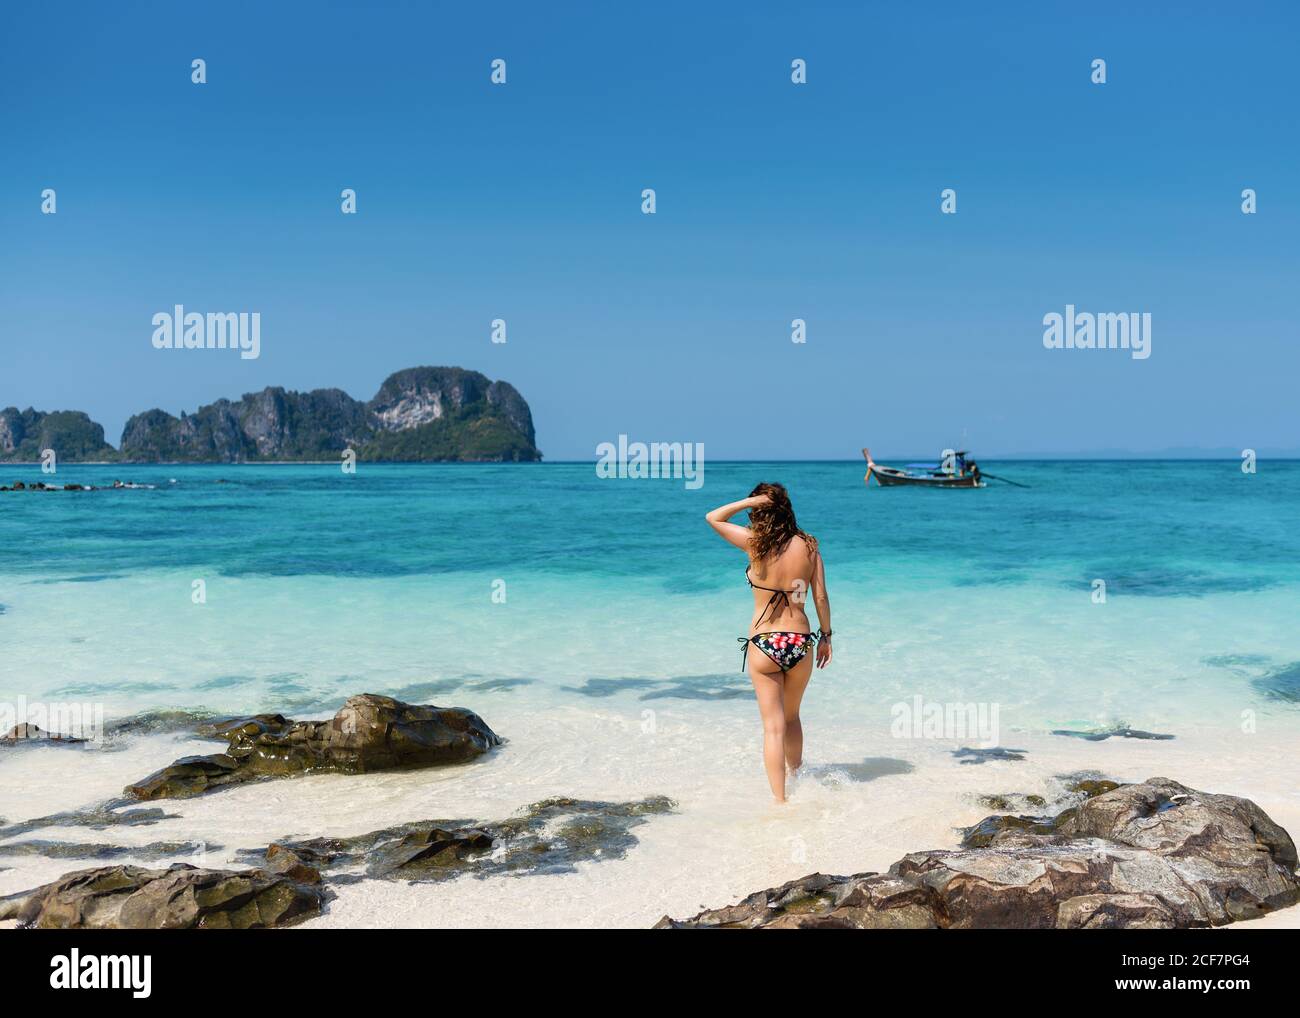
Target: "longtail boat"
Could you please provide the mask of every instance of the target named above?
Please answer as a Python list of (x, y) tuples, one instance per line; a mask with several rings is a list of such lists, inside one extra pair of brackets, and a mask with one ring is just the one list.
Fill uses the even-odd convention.
[(945, 455), (945, 464), (907, 464), (905, 469), (876, 464), (871, 457), (869, 450), (865, 447), (862, 451), (867, 463), (867, 472), (863, 481), (869, 486), (873, 476), (880, 486), (917, 486), (935, 488), (976, 488), (985, 486), (979, 467), (966, 451), (952, 451), (951, 456)]

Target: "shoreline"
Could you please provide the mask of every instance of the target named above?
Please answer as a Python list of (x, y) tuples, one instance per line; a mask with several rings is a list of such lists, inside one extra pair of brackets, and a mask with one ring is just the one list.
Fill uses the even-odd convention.
[[(28, 855), (0, 855), (0, 895), (25, 891), (86, 867), (114, 864), (165, 867), (151, 846), (189, 841), (204, 846), (200, 856), (176, 855), (169, 860), (225, 869), (254, 865), (245, 853), (284, 839), (344, 838), (437, 816), (492, 823), (550, 795), (624, 802), (662, 793), (678, 804), (671, 814), (648, 818), (623, 858), (585, 861), (570, 874), (465, 875), (435, 883), (368, 879), (336, 885), (336, 899), (302, 927), (536, 927), (647, 928), (665, 915), (686, 916), (813, 873), (881, 872), (910, 852), (955, 849), (965, 829), (991, 815), (983, 796), (1016, 792), (1048, 795), (1064, 774), (1097, 774), (1125, 784), (1160, 774), (1205, 791), (1250, 799), (1293, 836), (1300, 831), (1300, 803), (1269, 763), (1289, 740), (1256, 743), (1248, 760), (1223, 753), (1223, 738), (1188, 732), (1171, 741), (1113, 739), (1098, 743), (1038, 733), (1010, 732), (1005, 742), (1025, 751), (1025, 758), (966, 765), (952, 753), (961, 743), (893, 739), (886, 731), (843, 732), (810, 719), (809, 759), (785, 808), (768, 805), (747, 703), (702, 719), (681, 708), (661, 710), (658, 737), (634, 736), (635, 718), (616, 724), (615, 703), (592, 711), (555, 707), (538, 714), (505, 694), (439, 698), (477, 710), (507, 741), (482, 760), (456, 767), (350, 775), (319, 773), (237, 786), (194, 797), (138, 803), (130, 808), (161, 806), (173, 819), (90, 830), (72, 823), (3, 839), (5, 843), (45, 838), (60, 844), (104, 843), (126, 852), (103, 861)], [(163, 734), (131, 736), (111, 754), (65, 747), (23, 750), (7, 763), (15, 784), (45, 786), (39, 803), (6, 802), (0, 810), (10, 821), (87, 806), (117, 793), (124, 783), (191, 752), (213, 752), (213, 743)], [(559, 731), (605, 761), (601, 768), (540, 766)], [(1231, 926), (1300, 928), (1300, 906), (1291, 906)], [(879, 762), (857, 775), (832, 761), (855, 757)], [(689, 869), (680, 867), (683, 842), (702, 847)], [(678, 767), (684, 755), (710, 767)]]

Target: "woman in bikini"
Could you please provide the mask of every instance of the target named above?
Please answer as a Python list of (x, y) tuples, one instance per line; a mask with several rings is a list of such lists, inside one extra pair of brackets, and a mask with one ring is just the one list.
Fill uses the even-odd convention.
[[(802, 762), (803, 737), (799, 707), (812, 673), (814, 656), (818, 667), (825, 667), (831, 660), (831, 618), (822, 559), (815, 539), (798, 528), (788, 494), (782, 485), (762, 483), (754, 489), (749, 498), (720, 507), (706, 514), (707, 522), (725, 539), (749, 555), (746, 578), (754, 593), (755, 609), (748, 636), (738, 639), (744, 645), (742, 669), (747, 666), (756, 694), (764, 729), (764, 764), (776, 803), (785, 803), (786, 773), (797, 771)], [(821, 628), (813, 635), (803, 604), (810, 590)], [(749, 528), (728, 521), (732, 516), (749, 509)]]

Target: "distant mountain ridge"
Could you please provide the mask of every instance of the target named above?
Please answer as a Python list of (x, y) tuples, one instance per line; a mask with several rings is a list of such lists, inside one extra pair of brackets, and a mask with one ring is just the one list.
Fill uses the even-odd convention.
[(53, 449), (61, 463), (82, 461), (228, 463), (338, 459), (345, 449), (355, 450), (358, 460), (504, 462), (540, 461), (530, 408), (518, 391), (506, 381), (491, 381), (481, 373), (457, 367), (414, 367), (389, 375), (373, 399), (362, 403), (338, 388), (297, 392), (273, 386), (234, 401), (222, 399), (178, 418), (158, 408), (134, 415), (125, 424), (119, 450), (106, 443), (103, 428), (80, 411), (47, 412), (0, 409), (0, 461), (39, 461), (42, 449)]

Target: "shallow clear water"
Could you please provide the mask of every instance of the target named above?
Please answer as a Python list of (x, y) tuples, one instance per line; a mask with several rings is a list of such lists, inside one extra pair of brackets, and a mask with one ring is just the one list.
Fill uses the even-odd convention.
[[(212, 862), (286, 834), (352, 833), (427, 816), (497, 818), (551, 793), (623, 799), (661, 793), (679, 800), (678, 814), (649, 820), (627, 860), (593, 864), (570, 876), (462, 880), (433, 888), (367, 884), (347, 889), (321, 923), (640, 925), (812, 871), (882, 868), (903, 852), (955, 841), (953, 826), (980, 818), (976, 792), (1039, 791), (1054, 775), (1087, 768), (1130, 779), (1162, 773), (1202, 788), (1251, 795), (1294, 833), (1300, 828), (1300, 784), (1294, 751), (1299, 736), (1300, 464), (1264, 462), (1252, 477), (1230, 462), (984, 464), (1032, 487), (939, 492), (863, 487), (860, 463), (708, 464), (700, 491), (677, 480), (600, 480), (590, 464), (362, 466), (351, 477), (331, 466), (65, 467), (51, 480), (32, 468), (0, 468), (0, 480), (108, 483), (115, 477), (159, 486), (153, 490), (0, 495), (0, 702), (90, 702), (111, 718), (161, 706), (327, 716), (350, 694), (366, 691), (475, 709), (509, 742), (489, 759), (461, 769), (356, 778), (321, 776), (248, 787), (174, 805), (179, 818), (144, 828), (54, 829), (44, 836), (135, 843), (205, 840)], [(834, 611), (835, 663), (816, 675), (805, 702), (808, 770), (785, 810), (770, 808), (758, 755), (757, 715), (735, 642), (750, 617), (743, 558), (703, 523), (709, 507), (744, 496), (759, 479), (786, 482), (804, 527), (821, 539)], [(161, 734), (88, 750), (30, 749), (0, 757), (0, 816), (11, 821), (89, 805), (185, 752), (213, 752), (213, 745)], [(1025, 750), (1024, 759), (967, 764), (953, 750), (984, 744), (972, 732), (891, 730), (896, 706), (916, 699), (994, 707), (1000, 746)], [(0, 893), (76, 867), (37, 857), (2, 855)], [(1051, 734), (1116, 725), (1176, 738), (1088, 741)], [(206, 603), (192, 603), (195, 580), (206, 584)], [(1106, 603), (1095, 603), (1094, 580), (1106, 582)]]

